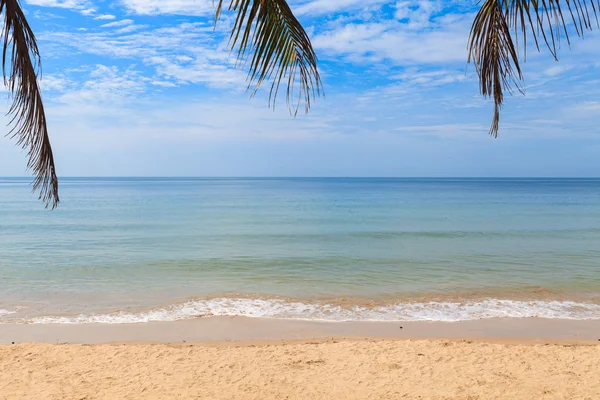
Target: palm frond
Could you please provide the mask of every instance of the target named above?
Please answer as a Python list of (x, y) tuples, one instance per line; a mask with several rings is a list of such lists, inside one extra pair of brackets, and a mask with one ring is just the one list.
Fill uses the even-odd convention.
[(494, 97), (495, 109), (490, 134), (496, 137), (498, 133), (500, 109), (504, 100), (504, 89), (510, 90), (512, 86), (520, 87), (519, 82), (522, 78), (517, 52), (513, 42), (509, 26), (503, 13), (501, 1), (497, 0), (487, 0), (482, 6), (475, 19), (470, 34), (470, 44), (469, 61), (474, 60), (479, 76), (481, 93), (486, 97)]
[[(5, 17), (3, 31), (4, 40), (2, 64), (5, 85), (12, 94), (13, 101), (8, 113), (12, 116), (10, 123), (12, 127), (8, 135), (17, 139), (17, 143), (27, 150), (29, 159), (27, 166), (34, 173), (33, 191), (39, 190), (39, 198), (46, 203), (46, 207), (54, 208), (59, 204), (58, 185), (52, 149), (48, 134), (45, 113), (37, 77), (37, 71), (40, 66), (40, 57), (35, 37), (25, 17), (18, 0), (0, 0), (0, 13), (4, 13)], [(10, 69), (7, 74), (8, 53), (10, 53)]]
[(493, 97), (495, 106), (493, 120), (490, 130), (492, 136), (497, 137), (499, 126), (499, 113), (504, 101), (504, 91), (511, 92), (514, 88), (522, 92), (521, 85), (523, 78), (520, 63), (518, 47), (521, 46), (524, 61), (526, 57), (528, 35), (532, 36), (537, 50), (540, 51), (540, 43), (544, 43), (556, 60), (561, 38), (563, 35), (569, 44), (573, 30), (578, 37), (583, 37), (585, 31), (592, 29), (594, 19), (598, 26), (598, 14), (600, 10), (600, 0), (484, 0), (472, 26), (468, 42), (469, 60), (474, 62), (479, 76), (481, 93), (486, 97)]
[[(287, 79), (286, 101), (290, 111), (295, 115), (303, 102), (306, 113), (309, 109), (312, 101), (322, 93), (322, 84), (317, 65), (317, 58), (308, 35), (293, 13), (285, 0), (231, 0), (227, 9), (237, 13), (229, 41), (232, 50), (237, 49), (237, 58), (239, 62), (249, 61), (248, 86), (253, 96), (265, 80), (272, 80), (269, 96), (269, 106), (274, 106), (282, 80)], [(217, 21), (222, 11), (224, 0), (219, 0), (216, 15)]]

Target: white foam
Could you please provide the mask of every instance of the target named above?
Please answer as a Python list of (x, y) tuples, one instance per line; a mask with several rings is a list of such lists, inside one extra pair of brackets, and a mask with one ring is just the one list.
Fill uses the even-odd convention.
[(591, 319), (600, 319), (600, 305), (596, 304), (567, 301), (519, 301), (490, 299), (474, 302), (457, 303), (453, 302), (403, 303), (369, 308), (356, 306), (349, 307), (327, 304), (292, 302), (274, 299), (217, 298), (191, 301), (181, 304), (138, 313), (117, 312), (106, 314), (52, 317), (48, 316), (34, 318), (25, 322), (41, 324), (71, 324), (94, 323), (119, 324), (182, 320), (208, 316), (240, 316), (260, 318), (270, 318), (337, 322), (348, 321), (440, 321), (451, 322), (501, 317), (524, 318), (530, 317), (584, 320)]
[(14, 314), (16, 313), (16, 311), (12, 311), (4, 309), (0, 309), (0, 317), (7, 315)]

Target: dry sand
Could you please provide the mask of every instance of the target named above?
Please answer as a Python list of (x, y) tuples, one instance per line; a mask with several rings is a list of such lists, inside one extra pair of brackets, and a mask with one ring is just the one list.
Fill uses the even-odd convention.
[(515, 344), (438, 340), (359, 340), (329, 340), (270, 344), (118, 344), (84, 345), (21, 344), (0, 346), (0, 398), (6, 399), (312, 399), (600, 399), (600, 345)]

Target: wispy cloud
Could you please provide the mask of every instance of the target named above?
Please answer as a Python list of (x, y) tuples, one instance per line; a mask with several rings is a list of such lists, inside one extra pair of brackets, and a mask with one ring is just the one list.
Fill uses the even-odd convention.
[(134, 22), (133, 20), (129, 19), (125, 19), (123, 20), (107, 23), (100, 26), (106, 28), (113, 27), (120, 27), (133, 24)]
[(74, 9), (81, 9), (85, 8), (90, 3), (85, 0), (26, 0), (26, 4), (33, 5), (43, 7), (52, 7)]
[(115, 30), (114, 33), (117, 34), (122, 34), (129, 33), (137, 31), (142, 30), (148, 27), (148, 25), (132, 24), (131, 24)]
[(101, 14), (103, 15), (99, 15), (95, 17), (94, 16), (94, 20), (113, 20), (117, 18), (114, 15), (110, 14)]
[(44, 75), (40, 81), (41, 87), (44, 92), (49, 91), (63, 92), (67, 90), (70, 85), (69, 80), (65, 76), (61, 74), (57, 74), (53, 75)]
[(299, 15), (309, 14), (310, 15), (317, 15), (328, 14), (343, 11), (348, 11), (368, 8), (372, 6), (380, 5), (389, 2), (388, 0), (314, 0), (305, 2), (294, 7), (294, 11)]
[(54, 14), (55, 13), (44, 12), (40, 10), (36, 10), (33, 15), (34, 15), (34, 18), (42, 20), (56, 20), (65, 19), (65, 17), (60, 15)]
[(153, 71), (152, 75), (145, 72), (153, 82), (162, 82), (163, 86), (171, 85), (204, 84), (210, 87), (240, 89), (245, 87), (245, 73), (235, 66), (235, 61), (223, 45), (223, 38), (215, 33), (211, 27), (201, 23), (184, 23), (174, 26), (150, 29), (143, 25), (135, 25), (132, 19), (127, 19), (104, 24), (103, 28), (121, 28), (108, 32), (91, 32), (72, 34), (44, 33), (42, 40), (57, 44), (65, 51), (70, 52), (69, 48), (74, 48), (80, 52), (107, 57), (135, 60)]
[(161, 0), (122, 0), (122, 4), (131, 12), (143, 15), (158, 15), (162, 14), (200, 16), (214, 13), (215, 7), (213, 0), (171, 0), (167, 1)]
[(26, 4), (30, 5), (42, 7), (50, 7), (68, 9), (74, 10), (86, 15), (92, 14), (94, 10), (90, 8), (91, 4), (88, 0), (26, 0)]
[[(328, 16), (327, 23), (315, 28), (312, 41), (318, 49), (320, 54), (330, 60), (343, 60), (354, 65), (360, 64), (374, 71), (378, 70), (382, 77), (390, 74), (394, 75), (396, 67), (438, 67), (442, 69), (455, 68), (464, 68), (467, 58), (466, 43), (474, 9), (473, 4), (462, 0), (441, 1), (437, 0), (419, 0), (397, 1), (393, 4), (369, 1), (370, 11), (363, 9), (354, 9), (358, 2), (348, 1), (331, 2), (327, 7), (335, 7), (338, 12)], [(325, 2), (316, 1), (305, 4), (306, 7), (326, 7)]]

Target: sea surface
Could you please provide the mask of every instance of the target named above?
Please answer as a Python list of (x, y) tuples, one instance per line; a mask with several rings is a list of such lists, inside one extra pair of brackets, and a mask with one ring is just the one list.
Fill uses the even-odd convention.
[(131, 323), (174, 320), (222, 315), (337, 321), (358, 320), (404, 321), (409, 320), (453, 321), (499, 317), (523, 317), (600, 319), (600, 180), (592, 179), (242, 179), (127, 178), (119, 179), (61, 179), (61, 205), (54, 211), (46, 210), (31, 192), (29, 179), (0, 178), (0, 323)]

